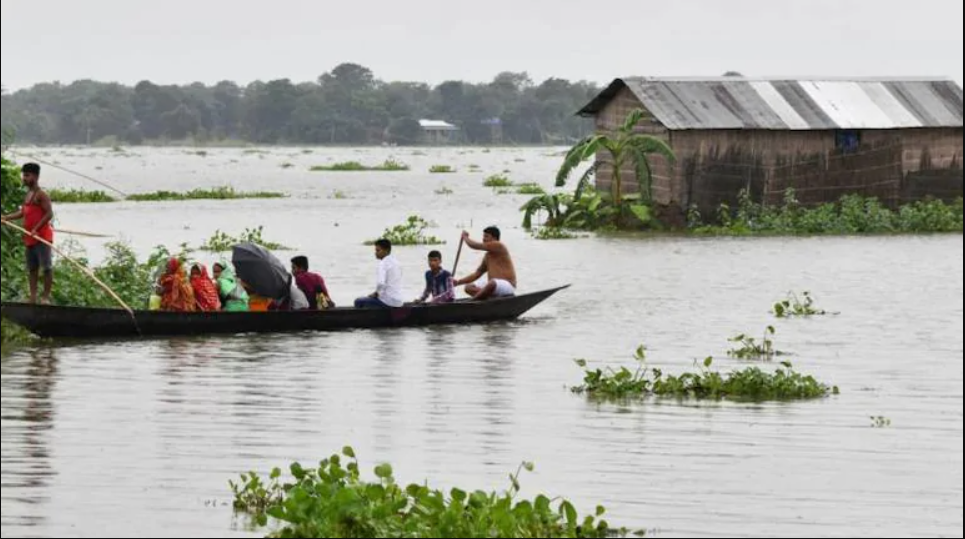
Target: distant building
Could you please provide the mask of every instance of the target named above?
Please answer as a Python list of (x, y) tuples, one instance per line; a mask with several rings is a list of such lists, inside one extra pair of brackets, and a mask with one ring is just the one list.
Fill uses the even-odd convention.
[(420, 126), (422, 129), (426, 143), (434, 145), (441, 145), (450, 144), (456, 141), (456, 138), (460, 130), (459, 127), (444, 121), (423, 119), (419, 121)]
[[(654, 197), (663, 208), (682, 217), (692, 205), (712, 216), (721, 203), (736, 204), (739, 191), (747, 189), (756, 200), (779, 205), (788, 189), (794, 189), (799, 200), (807, 205), (839, 200), (841, 196), (854, 193), (878, 198), (892, 206), (930, 196), (950, 201), (963, 195), (963, 92), (957, 83), (945, 80), (856, 79), (850, 80), (770, 80), (729, 77), (701, 79), (633, 78), (617, 79), (578, 114), (595, 118), (597, 131), (608, 132), (622, 124), (630, 111), (641, 108), (648, 114), (640, 130), (666, 140), (677, 154), (677, 164), (671, 168), (661, 157), (654, 161)], [(605, 169), (597, 178), (598, 188), (609, 189), (612, 175)], [(633, 171), (627, 169), (624, 176), (633, 179)]]

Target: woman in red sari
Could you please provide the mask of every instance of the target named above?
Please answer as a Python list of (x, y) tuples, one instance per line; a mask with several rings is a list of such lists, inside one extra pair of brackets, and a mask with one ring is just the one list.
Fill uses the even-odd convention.
[(159, 294), (161, 298), (161, 310), (169, 312), (196, 312), (197, 308), (193, 289), (183, 269), (181, 261), (176, 258), (171, 258), (168, 263), (166, 272), (159, 281)]
[(221, 303), (218, 291), (208, 274), (207, 267), (196, 262), (191, 269), (191, 284), (198, 310), (202, 312), (217, 312), (221, 310)]

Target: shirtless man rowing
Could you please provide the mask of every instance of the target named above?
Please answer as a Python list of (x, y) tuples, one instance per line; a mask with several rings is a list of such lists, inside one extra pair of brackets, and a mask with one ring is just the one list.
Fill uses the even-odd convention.
[[(465, 291), (477, 301), (485, 301), (492, 298), (515, 297), (517, 286), (517, 276), (514, 264), (508, 249), (505, 244), (501, 242), (501, 231), (495, 227), (489, 227), (484, 232), (482, 243), (472, 240), (468, 232), (463, 232), (463, 240), (467, 246), (474, 250), (486, 252), (485, 258), (479, 268), (472, 274), (463, 279), (456, 281), (455, 286), (467, 285)], [(488, 283), (482, 286), (475, 284), (488, 274)]]

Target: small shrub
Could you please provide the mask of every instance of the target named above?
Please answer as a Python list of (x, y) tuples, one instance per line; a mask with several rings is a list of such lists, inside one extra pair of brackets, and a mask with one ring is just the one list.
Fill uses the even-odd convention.
[(454, 167), (447, 165), (435, 165), (430, 168), (430, 173), (435, 174), (448, 174), (458, 172)]

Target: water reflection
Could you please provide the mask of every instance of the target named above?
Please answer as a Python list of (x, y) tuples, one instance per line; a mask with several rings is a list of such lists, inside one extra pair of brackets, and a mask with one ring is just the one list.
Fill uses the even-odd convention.
[(56, 349), (38, 349), (6, 358), (2, 365), (2, 445), (2, 497), (2, 523), (5, 537), (12, 530), (41, 526), (46, 522), (46, 513), (42, 506), (49, 500), (48, 488), (58, 475), (51, 461), (50, 434), (54, 427), (56, 415), (53, 397), (59, 377), (59, 363)]

